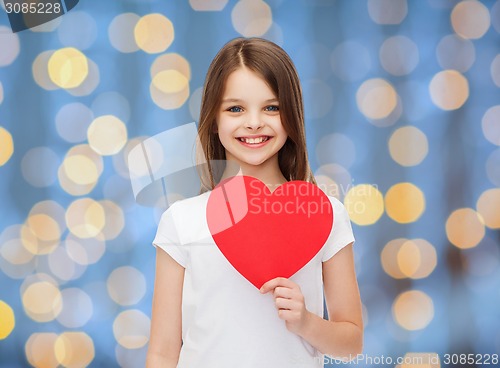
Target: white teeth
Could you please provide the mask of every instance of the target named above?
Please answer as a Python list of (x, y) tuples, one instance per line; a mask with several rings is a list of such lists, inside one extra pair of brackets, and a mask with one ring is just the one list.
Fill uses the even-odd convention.
[(263, 142), (267, 140), (269, 138), (267, 137), (260, 137), (256, 138), (240, 138), (241, 141), (243, 141), (248, 144), (258, 144)]

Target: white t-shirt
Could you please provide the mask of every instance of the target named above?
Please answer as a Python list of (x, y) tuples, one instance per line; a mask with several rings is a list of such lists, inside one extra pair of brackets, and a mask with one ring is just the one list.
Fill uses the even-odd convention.
[[(153, 244), (164, 250), (185, 269), (182, 304), (182, 335), (183, 343), (177, 368), (310, 368), (323, 367), (323, 355), (304, 339), (286, 329), (285, 320), (279, 319), (272, 292), (262, 294), (230, 264), (213, 241), (206, 221), (206, 208), (210, 191), (197, 196), (175, 202), (162, 215)], [(345, 246), (354, 241), (350, 220), (344, 205), (334, 197), (329, 197), (334, 211), (334, 225), (327, 241), (316, 256), (289, 279), (299, 285), (304, 296), (306, 307), (309, 311), (323, 317), (323, 303), (322, 262), (326, 261)]]

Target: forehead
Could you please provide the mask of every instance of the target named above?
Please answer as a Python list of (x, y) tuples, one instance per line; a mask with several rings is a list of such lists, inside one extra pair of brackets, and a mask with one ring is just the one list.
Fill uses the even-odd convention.
[(234, 99), (245, 99), (260, 98), (264, 99), (277, 98), (263, 77), (247, 68), (239, 68), (229, 75), (226, 81), (223, 95), (223, 99), (233, 98)]

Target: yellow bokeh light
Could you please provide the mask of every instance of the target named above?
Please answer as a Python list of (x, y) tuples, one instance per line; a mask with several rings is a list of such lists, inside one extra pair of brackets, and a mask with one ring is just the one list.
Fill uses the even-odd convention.
[(15, 326), (15, 316), (12, 308), (8, 304), (1, 300), (0, 301), (0, 340), (4, 339), (10, 335)]
[(56, 368), (59, 366), (58, 362), (55, 356), (54, 347), (57, 338), (57, 334), (53, 333), (35, 333), (30, 336), (25, 345), (25, 354), (28, 361), (33, 367)]
[(153, 63), (150, 69), (151, 78), (153, 78), (159, 73), (166, 70), (175, 70), (182, 74), (187, 80), (191, 80), (191, 68), (189, 62), (182, 56), (176, 53), (169, 53), (158, 56)]
[(476, 205), (477, 211), (481, 216), (486, 226), (492, 229), (500, 229), (500, 188), (495, 188), (484, 191), (481, 195), (478, 200)]
[(496, 145), (500, 147), (500, 105), (496, 105), (488, 109), (484, 115), (482, 119), (482, 129), (483, 133), (487, 140)]
[(421, 259), (419, 249), (414, 243), (410, 241), (405, 241), (401, 246), (397, 254), (397, 260), (399, 268), (405, 276), (410, 277), (417, 271), (421, 263)]
[(142, 347), (147, 344), (149, 337), (150, 319), (142, 312), (138, 310), (128, 310), (120, 313), (113, 322), (113, 331), (116, 341), (122, 346), (127, 349), (137, 349)]
[(453, 70), (447, 70), (437, 73), (431, 80), (429, 87), (431, 98), (435, 105), (444, 110), (454, 110), (459, 108), (467, 101), (469, 94), (469, 88), (468, 81), (460, 72)]
[(198, 11), (220, 11), (225, 7), (228, 2), (228, 0), (189, 0), (189, 3), (193, 10)]
[(165, 70), (156, 74), (153, 79), (152, 82), (155, 87), (162, 92), (167, 94), (172, 93), (177, 93), (185, 89), (188, 84), (188, 79), (182, 74), (176, 70)]
[(425, 197), (421, 190), (412, 183), (399, 183), (392, 186), (387, 192), (385, 198), (385, 205), (388, 216), (398, 223), (408, 223), (416, 221), (422, 214), (425, 209)]
[(80, 51), (71, 47), (60, 49), (52, 54), (48, 62), (48, 68), (49, 76), (53, 83), (62, 88), (68, 89), (77, 87), (82, 84), (87, 77), (89, 70), (88, 61), (85, 55)]
[[(21, 238), (22, 243), (26, 249), (34, 255), (40, 255), (49, 254), (53, 252), (58, 246), (59, 242), (59, 238), (54, 239), (50, 240), (44, 240), (37, 237), (37, 235), (32, 228), (28, 225), (23, 225), (20, 232)], [(43, 222), (52, 223), (52, 224), (53, 230), (56, 229), (53, 222), (53, 219), (48, 220), (43, 218), (38, 220), (43, 226)], [(36, 228), (35, 231), (39, 231)]]
[(74, 88), (70, 88), (65, 90), (71, 95), (80, 97), (81, 96), (87, 96), (91, 94), (98, 87), (100, 80), (100, 74), (98, 65), (90, 59), (88, 59), (88, 70), (89, 68), (88, 74), (84, 81), (78, 86)]
[(434, 306), (432, 300), (428, 295), (421, 291), (415, 290), (411, 290), (402, 293), (397, 297), (392, 307), (392, 312), (394, 320), (403, 328), (411, 331), (424, 329), (432, 320), (434, 315)]
[(231, 18), (233, 26), (238, 33), (245, 37), (249, 37), (262, 36), (268, 31), (272, 24), (272, 12), (270, 6), (262, 0), (240, 0), (235, 5), (231, 13)]
[(13, 154), (14, 150), (14, 143), (12, 137), (12, 135), (4, 128), (0, 126), (0, 166), (3, 166), (6, 162), (10, 161), (9, 160)]
[(27, 287), (25, 291), (22, 294), (22, 301), (24, 309), (27, 315), (35, 321), (38, 322), (47, 322), (55, 319), (62, 309), (62, 298), (58, 287), (51, 283), (46, 281), (42, 281), (33, 283)]
[(125, 217), (122, 208), (115, 203), (109, 200), (103, 200), (98, 203), (100, 203), (105, 212), (105, 219), (106, 219), (104, 228), (102, 230), (102, 234), (106, 240), (110, 240), (114, 239), (121, 233), (124, 228), (125, 224)]
[(74, 155), (65, 158), (62, 165), (68, 179), (79, 185), (86, 185), (91, 184), (97, 182), (99, 175), (98, 170), (94, 162), (89, 158), (83, 155)]
[(50, 241), (57, 240), (61, 237), (61, 232), (58, 223), (50, 216), (46, 214), (41, 213), (35, 214), (29, 216), (26, 222), (30, 228), (37, 238), (43, 241)]
[[(76, 196), (88, 194), (95, 186), (103, 170), (103, 161), (102, 156), (96, 153), (89, 145), (83, 144), (72, 147), (65, 156), (63, 163), (59, 168), (58, 173), (58, 179), (61, 186), (67, 193)], [(85, 185), (79, 184), (69, 178), (64, 167), (64, 161), (73, 156), (83, 156), (91, 160), (97, 169), (98, 175), (95, 181)]]
[(71, 233), (80, 238), (88, 238), (97, 236), (102, 230), (105, 225), (105, 212), (102, 206), (97, 202), (89, 198), (81, 198), (83, 199), (78, 199), (71, 203), (66, 212), (66, 224)]
[(483, 238), (485, 234), (485, 230), (484, 221), (480, 214), (470, 208), (460, 208), (451, 213), (446, 222), (446, 233), (449, 240), (452, 244), (459, 248), (464, 249), (475, 247)]
[(101, 155), (113, 155), (119, 152), (123, 148), (127, 141), (127, 129), (124, 123), (116, 117), (112, 115), (105, 115), (97, 118), (90, 124), (87, 133), (89, 144), (93, 150)]
[(84, 265), (94, 264), (100, 260), (106, 251), (106, 246), (103, 235), (99, 234), (95, 237), (83, 239), (77, 237), (70, 233), (67, 238), (64, 244), (68, 256), (77, 264)]
[(353, 222), (359, 225), (370, 225), (375, 223), (382, 215), (384, 211), (384, 204), (383, 197), (379, 190), (375, 186), (367, 184), (360, 184), (351, 188), (347, 193), (344, 200), (344, 204), (350, 217)]
[(136, 25), (140, 18), (140, 16), (134, 13), (121, 13), (114, 18), (109, 25), (108, 32), (109, 38), (111, 45), (119, 51), (125, 53), (130, 53), (140, 50), (135, 41), (134, 30)]
[(420, 164), (426, 156), (428, 152), (428, 141), (426, 136), (422, 131), (415, 127), (411, 126), (405, 126), (397, 129), (391, 136), (389, 140), (389, 151), (392, 158), (398, 163), (403, 166), (414, 166)]
[(482, 37), (488, 30), (490, 26), (490, 16), (488, 8), (479, 1), (467, 0), (458, 3), (454, 8), (451, 14), (451, 21), (454, 31), (463, 38), (468, 39), (477, 39)]
[(186, 84), (185, 88), (178, 92), (174, 93), (165, 93), (156, 88), (153, 82), (150, 85), (150, 91), (151, 97), (154, 103), (164, 110), (168, 110), (177, 109), (181, 107), (187, 100), (189, 98), (190, 92), (189, 84)]
[(174, 39), (174, 28), (172, 22), (162, 14), (155, 13), (146, 15), (140, 18), (134, 28), (134, 35), (137, 45), (144, 51), (151, 54), (163, 52), (171, 45)]
[(85, 332), (65, 332), (58, 336), (54, 344), (54, 348), (55, 356), (58, 362), (65, 367), (70, 368), (74, 368), (87, 367), (93, 360), (95, 356), (95, 350), (93, 340)]
[(388, 117), (397, 105), (397, 94), (393, 86), (385, 80), (378, 78), (365, 81), (359, 88), (356, 94), (356, 99), (358, 107), (365, 116), (370, 119), (382, 119)]

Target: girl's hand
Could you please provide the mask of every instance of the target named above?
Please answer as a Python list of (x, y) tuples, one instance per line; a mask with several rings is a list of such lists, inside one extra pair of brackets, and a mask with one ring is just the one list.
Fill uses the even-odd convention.
[(272, 290), (279, 318), (285, 320), (286, 326), (289, 331), (299, 335), (305, 330), (309, 322), (311, 313), (306, 309), (304, 297), (299, 286), (288, 278), (278, 277), (267, 282), (261, 287), (260, 292), (264, 294)]

